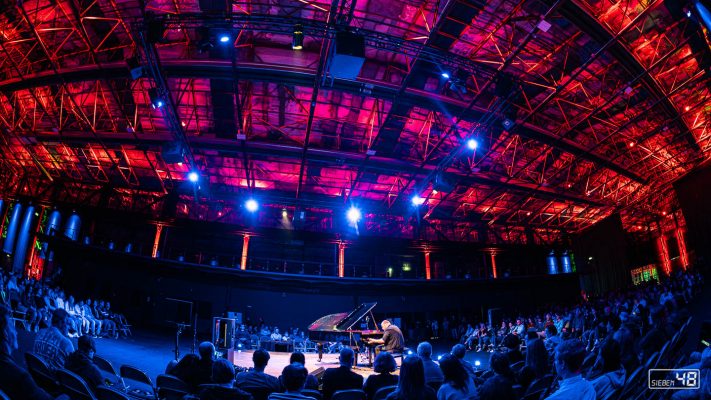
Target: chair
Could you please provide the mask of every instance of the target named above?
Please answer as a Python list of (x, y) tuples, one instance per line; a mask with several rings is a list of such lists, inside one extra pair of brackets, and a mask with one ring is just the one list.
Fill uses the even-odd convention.
[(126, 394), (104, 386), (100, 386), (95, 389), (97, 400), (129, 400), (129, 398)]
[(647, 370), (648, 370), (654, 366), (659, 356), (659, 352), (656, 352), (652, 354), (646, 362), (644, 366), (646, 371)]
[(323, 398), (322, 394), (319, 391), (310, 389), (303, 389), (300, 393), (304, 396), (310, 397), (316, 400), (322, 400)]
[(523, 368), (525, 364), (525, 361), (519, 361), (517, 362), (512, 364), (510, 367), (512, 371), (517, 372), (521, 370), (521, 368)]
[(189, 388), (187, 384), (176, 376), (164, 374), (157, 375), (156, 387), (161, 388), (166, 388), (185, 392), (189, 392)]
[(0, 390), (0, 400), (11, 400), (4, 392)]
[(366, 395), (364, 391), (359, 389), (351, 389), (349, 390), (345, 390), (337, 391), (332, 395), (331, 400), (366, 400)]
[(645, 367), (640, 366), (626, 379), (625, 385), (622, 389), (620, 394), (619, 399), (625, 399), (632, 398), (635, 391), (639, 389), (639, 385), (637, 383), (638, 378), (642, 375), (642, 370), (646, 371)]
[(117, 317), (119, 321), (119, 324), (117, 324), (117, 329), (127, 337), (132, 336), (132, 332), (130, 331), (131, 325), (129, 324), (124, 316), (119, 314)]
[(150, 388), (150, 391), (143, 390), (139, 388), (131, 389), (130, 392), (141, 397), (146, 397), (146, 395), (154, 397), (155, 395), (155, 388), (151, 380), (144, 371), (132, 366), (128, 365), (122, 365), (120, 368), (120, 376), (125, 379), (129, 379), (140, 383), (145, 385)]
[[(532, 382), (526, 391), (526, 395), (530, 393), (539, 392), (542, 390), (545, 391), (551, 386), (555, 377), (551, 374), (542, 377)], [(540, 393), (539, 396), (540, 398)]]
[(182, 400), (188, 393), (187, 391), (183, 391), (167, 387), (158, 387), (158, 398), (162, 400)]
[(389, 394), (396, 390), (398, 386), (388, 386), (378, 389), (374, 395), (373, 400), (385, 400)]
[(100, 370), (107, 372), (114, 375), (118, 376), (118, 374), (112, 364), (107, 360), (97, 355), (94, 355), (93, 361)]
[(68, 395), (74, 400), (97, 400), (96, 398), (84, 380), (76, 374), (64, 369), (58, 369), (56, 373), (63, 392)]
[(59, 383), (53, 371), (48, 366), (45, 361), (33, 353), (25, 353), (25, 361), (29, 372), (35, 382), (43, 389), (51, 393), (57, 393), (59, 390)]

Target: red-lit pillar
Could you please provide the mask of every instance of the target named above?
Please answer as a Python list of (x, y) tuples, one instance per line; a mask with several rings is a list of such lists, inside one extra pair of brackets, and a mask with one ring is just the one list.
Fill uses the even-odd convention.
[(658, 254), (663, 270), (666, 275), (670, 275), (671, 271), (671, 259), (670, 261), (666, 240), (666, 238), (663, 234), (657, 238), (657, 246)]
[(425, 271), (426, 279), (429, 280), (431, 279), (431, 261), (430, 257), (431, 251), (427, 248), (426, 248), (424, 253), (425, 257)]
[(676, 235), (678, 246), (682, 267), (685, 271), (689, 263), (688, 256), (685, 241), (684, 232), (682, 228), (676, 228)]
[(152, 248), (152, 258), (157, 258), (158, 254), (160, 241), (163, 228), (163, 224), (159, 223), (156, 226), (156, 231), (154, 239), (153, 247)]
[(490, 253), (491, 264), (492, 270), (492, 274), (494, 279), (498, 278), (497, 277), (497, 269), (495, 255), (496, 257), (496, 252), (495, 250), (491, 250)]
[(247, 266), (248, 254), (250, 235), (248, 234), (244, 234), (243, 241), (243, 246), (241, 259), (240, 268), (242, 270), (246, 270)]
[(346, 246), (344, 242), (339, 240), (338, 245), (338, 277), (344, 277), (345, 273), (345, 250)]

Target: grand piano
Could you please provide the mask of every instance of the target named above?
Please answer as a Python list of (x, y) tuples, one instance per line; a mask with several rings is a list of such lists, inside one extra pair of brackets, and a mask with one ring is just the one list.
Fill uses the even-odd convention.
[[(353, 348), (355, 352), (360, 352), (365, 338), (379, 338), (383, 336), (383, 331), (379, 330), (372, 313), (373, 308), (378, 304), (375, 302), (372, 303), (363, 303), (355, 309), (349, 313), (342, 313), (330, 314), (320, 318), (311, 324), (308, 328), (310, 340), (318, 344), (319, 358), (319, 362), (322, 358), (323, 348), (323, 344), (327, 342), (341, 342)], [(368, 350), (369, 364), (372, 360), (371, 352)]]

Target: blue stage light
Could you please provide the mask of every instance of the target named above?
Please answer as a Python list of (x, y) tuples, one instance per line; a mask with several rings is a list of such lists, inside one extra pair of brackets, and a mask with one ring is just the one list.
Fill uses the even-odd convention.
[(355, 224), (356, 223), (362, 218), (362, 214), (360, 210), (359, 209), (355, 207), (351, 207), (347, 212), (347, 218), (350, 222)]
[(248, 199), (245, 203), (245, 205), (246, 209), (250, 212), (255, 212), (259, 209), (259, 205), (257, 201), (253, 199)]
[(222, 43), (228, 43), (230, 40), (230, 36), (226, 34), (223, 34), (219, 36), (219, 42)]
[(472, 150), (476, 150), (478, 147), (478, 142), (474, 139), (468, 139), (466, 143), (468, 149)]
[(412, 204), (415, 206), (419, 206), (425, 203), (425, 198), (423, 198), (417, 194), (412, 197)]
[(188, 175), (188, 180), (193, 183), (197, 183), (199, 179), (199, 175), (197, 172), (193, 171), (191, 171)]
[(446, 79), (450, 79), (450, 74), (447, 72), (442, 72), (441, 74), (442, 78)]

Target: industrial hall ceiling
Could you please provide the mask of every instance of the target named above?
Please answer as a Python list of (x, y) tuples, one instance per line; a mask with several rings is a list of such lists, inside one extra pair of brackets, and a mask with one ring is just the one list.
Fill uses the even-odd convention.
[[(701, 3), (676, 0), (494, 0), (264, 0), (248, 1), (182, 0), (32, 0), (16, 2), (0, 1), (0, 191), (4, 199), (30, 199), (39, 203), (90, 206), (143, 213), (156, 220), (189, 219), (334, 233), (354, 228), (343, 221), (350, 206), (362, 211), (359, 234), (456, 241), (548, 244), (619, 212), (628, 231), (657, 229), (654, 221), (677, 209), (671, 182), (708, 159), (711, 146), (709, 88), (711, 61)], [(252, 213), (243, 206), (249, 198), (257, 201), (260, 209)]]

